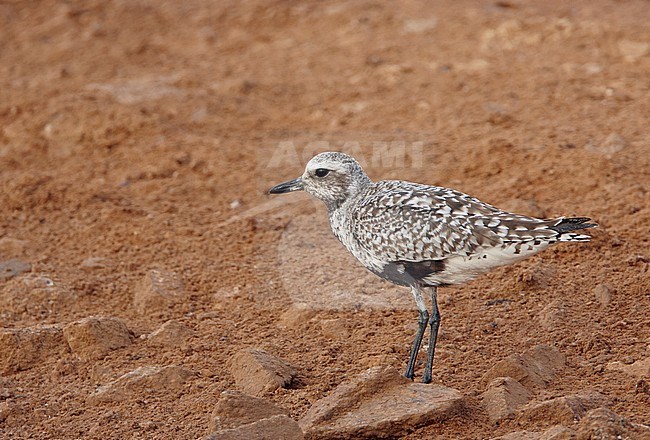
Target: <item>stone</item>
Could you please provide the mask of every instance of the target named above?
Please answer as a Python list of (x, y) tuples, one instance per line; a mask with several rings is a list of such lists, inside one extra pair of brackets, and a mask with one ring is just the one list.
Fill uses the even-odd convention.
[(127, 399), (133, 395), (145, 392), (147, 394), (176, 392), (182, 389), (184, 385), (194, 374), (190, 371), (178, 366), (171, 365), (169, 366), (151, 366), (141, 367), (123, 375), (111, 383), (101, 386), (94, 392), (88, 396), (88, 402), (92, 404), (121, 401)]
[(156, 330), (147, 336), (149, 342), (154, 345), (160, 346), (179, 347), (186, 346), (188, 342), (192, 337), (194, 332), (189, 328), (183, 324), (175, 320), (169, 320)]
[(525, 431), (515, 431), (501, 436), (492, 438), (491, 440), (539, 440), (541, 433), (537, 432)]
[(513, 354), (498, 362), (483, 375), (481, 382), (484, 387), (490, 382), (498, 377), (510, 377), (517, 381), (530, 390), (544, 388), (553, 380), (557, 373), (563, 369), (565, 365), (565, 357), (556, 349), (547, 345), (537, 345), (521, 355), (517, 354)]
[(234, 390), (228, 390), (221, 393), (221, 397), (213, 411), (208, 428), (209, 433), (221, 430), (234, 428), (278, 415), (288, 415), (288, 411), (284, 410), (273, 403), (267, 400), (256, 397)]
[(0, 401), (0, 423), (3, 423), (12, 412), (13, 408), (13, 407), (10, 403), (6, 401), (2, 401), (1, 403)]
[(620, 40), (618, 43), (619, 52), (624, 58), (627, 62), (634, 62), (647, 55), (650, 53), (650, 42), (644, 41)]
[(539, 440), (574, 440), (576, 436), (576, 432), (572, 429), (561, 425), (555, 425), (542, 433)]
[(492, 439), (493, 440), (574, 440), (576, 437), (576, 431), (561, 425), (556, 425), (543, 432), (517, 431)]
[(429, 18), (408, 19), (404, 21), (403, 28), (403, 33), (408, 34), (414, 34), (423, 33), (433, 29), (437, 26), (439, 20), (435, 17), (427, 17)]
[(628, 144), (626, 140), (622, 136), (617, 133), (610, 133), (603, 142), (600, 147), (600, 151), (607, 154), (612, 154), (620, 151), (624, 149)]
[(3, 312), (19, 315), (25, 314), (38, 319), (51, 315), (55, 315), (61, 310), (77, 303), (78, 293), (73, 290), (69, 290), (65, 285), (56, 283), (50, 278), (40, 273), (29, 273), (22, 276), (13, 278), (3, 282), (0, 288), (0, 308)]
[(89, 270), (100, 269), (104, 269), (109, 268), (113, 266), (113, 262), (107, 258), (99, 257), (89, 257), (84, 260), (81, 264), (82, 269)]
[(594, 392), (586, 392), (578, 394), (569, 395), (547, 400), (540, 402), (532, 402), (521, 408), (516, 419), (521, 424), (534, 423), (538, 425), (543, 422), (545, 424), (560, 424), (567, 425), (581, 419), (589, 410), (608, 404), (608, 399), (600, 393)]
[(31, 271), (31, 264), (30, 264), (19, 259), (12, 259), (0, 262), (0, 280), (6, 280), (17, 276), (25, 272)]
[(309, 438), (370, 438), (385, 437), (388, 432), (393, 437), (398, 437), (427, 424), (444, 421), (464, 410), (464, 400), (461, 394), (456, 390), (439, 385), (413, 382), (405, 378), (393, 367), (373, 367), (347, 382), (341, 384), (328, 396), (314, 403), (298, 423)]
[(281, 315), (277, 323), (279, 328), (298, 329), (303, 327), (315, 317), (317, 313), (317, 310), (305, 303), (294, 303)]
[(28, 369), (41, 364), (50, 358), (59, 357), (67, 351), (67, 347), (61, 326), (55, 325), (45, 325), (25, 328), (0, 328), (0, 373), (9, 374)]
[(491, 423), (495, 424), (505, 419), (511, 418), (515, 416), (517, 408), (527, 403), (531, 397), (531, 393), (517, 381), (509, 377), (500, 377), (493, 380), (489, 383), (486, 391), (481, 395), (482, 405), (489, 417)]
[(184, 297), (184, 292), (183, 283), (180, 277), (176, 274), (169, 271), (155, 269), (148, 272), (138, 284), (135, 289), (134, 300), (134, 305), (137, 311), (141, 314), (149, 314), (153, 312), (160, 312), (172, 307), (181, 302)]
[(295, 368), (286, 361), (259, 349), (246, 348), (240, 351), (234, 355), (230, 362), (230, 370), (239, 388), (245, 392), (252, 395), (261, 395), (273, 392), (279, 388), (288, 385), (296, 374)]
[(551, 330), (561, 325), (566, 318), (566, 312), (565, 308), (563, 304), (560, 300), (555, 300), (548, 303), (541, 311), (538, 316), (538, 319), (542, 327), (548, 330)]
[(637, 423), (633, 423), (610, 410), (602, 407), (590, 410), (580, 421), (577, 429), (578, 439), (650, 439), (650, 426)]
[(610, 304), (611, 300), (611, 291), (612, 291), (611, 287), (605, 284), (599, 284), (594, 288), (592, 292), (596, 300), (600, 303), (601, 307), (606, 308)]
[(331, 319), (321, 320), (319, 323), (321, 328), (321, 332), (324, 337), (332, 339), (345, 339), (349, 337), (350, 333), (347, 328), (345, 319), (340, 318)]
[(251, 423), (236, 428), (221, 430), (210, 434), (204, 437), (204, 440), (274, 440), (278, 439), (287, 440), (304, 440), (304, 435), (297, 422), (286, 415), (277, 415)]
[(135, 104), (157, 100), (168, 96), (180, 98), (185, 95), (184, 91), (173, 85), (174, 81), (178, 80), (178, 76), (157, 76), (153, 77), (134, 78), (117, 83), (92, 83), (86, 86), (89, 90), (108, 94), (114, 98), (119, 104)]
[(116, 349), (128, 346), (132, 343), (130, 331), (124, 323), (119, 319), (114, 317), (92, 316), (78, 321), (70, 323), (64, 327), (64, 333), (66, 340), (72, 351), (76, 355), (81, 359), (85, 361), (100, 359), (107, 355), (110, 352)]
[(613, 371), (619, 371), (639, 379), (650, 378), (650, 357), (644, 359), (638, 360), (631, 364), (627, 364), (623, 362), (617, 361), (611, 362), (606, 365), (606, 370)]

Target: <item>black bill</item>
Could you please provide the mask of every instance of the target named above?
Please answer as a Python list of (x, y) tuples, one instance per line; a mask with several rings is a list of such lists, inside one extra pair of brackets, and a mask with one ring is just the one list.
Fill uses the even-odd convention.
[(302, 178), (298, 178), (293, 180), (281, 183), (275, 186), (269, 190), (269, 194), (281, 194), (300, 190), (304, 189), (303, 188)]

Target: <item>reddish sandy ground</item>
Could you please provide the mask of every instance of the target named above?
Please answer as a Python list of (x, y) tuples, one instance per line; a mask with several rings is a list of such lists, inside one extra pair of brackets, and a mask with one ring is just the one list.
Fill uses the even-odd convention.
[[(417, 2), (343, 1), (230, 1), (0, 2), (0, 225), (0, 262), (14, 257), (31, 264), (31, 271), (0, 283), (0, 327), (11, 328), (67, 323), (93, 315), (116, 316), (125, 322), (137, 341), (98, 360), (84, 362), (69, 351), (0, 377), (4, 413), (0, 433), (5, 438), (196, 438), (205, 435), (210, 414), (222, 390), (236, 388), (227, 361), (244, 347), (260, 347), (291, 362), (299, 372), (291, 386), (268, 397), (297, 418), (340, 383), (373, 365), (405, 366), (417, 316), (407, 291), (375, 279), (349, 258), (327, 230), (324, 208), (298, 193), (273, 199), (264, 192), (273, 184), (297, 176), (314, 151), (342, 149), (361, 156), (372, 179), (399, 178), (454, 187), (503, 208), (541, 216), (590, 215), (600, 224), (589, 244), (560, 245), (514, 267), (499, 269), (469, 284), (441, 290), (442, 330), (433, 381), (462, 391), (470, 409), (449, 421), (423, 427), (407, 437), (486, 438), (521, 429), (536, 430), (544, 421), (523, 426), (512, 420), (493, 427), (478, 404), (482, 376), (493, 363), (538, 344), (555, 345), (567, 358), (567, 366), (541, 397), (554, 397), (590, 389), (607, 395), (615, 412), (637, 423), (650, 422), (650, 395), (639, 379), (605, 367), (612, 362), (630, 363), (650, 357), (650, 291), (648, 226), (650, 222), (650, 109), (649, 4), (645, 1), (528, 2), (518, 1)], [(133, 396), (117, 403), (92, 404), (86, 399), (97, 387), (139, 366), (176, 364), (196, 373), (180, 392)], [(183, 280), (183, 300), (167, 310), (139, 312), (132, 303), (137, 284), (150, 269), (173, 271)], [(157, 347), (140, 338), (173, 317), (195, 332), (189, 343), (179, 347)], [(318, 314), (286, 322), (293, 303), (318, 302)], [(323, 332), (322, 320), (341, 322), (348, 336)], [(342, 281), (348, 288), (340, 302), (327, 299)], [(81, 264), (89, 257), (103, 258), (101, 267), (89, 268)], [(47, 278), (54, 284), (47, 288), (33, 286)], [(610, 298), (599, 294), (601, 284), (609, 288)], [(395, 302), (372, 301), (393, 295)]]

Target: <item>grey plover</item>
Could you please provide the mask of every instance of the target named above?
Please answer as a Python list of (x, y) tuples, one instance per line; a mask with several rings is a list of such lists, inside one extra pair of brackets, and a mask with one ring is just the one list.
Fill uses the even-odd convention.
[[(309, 161), (301, 177), (275, 186), (268, 192), (275, 194), (303, 190), (323, 201), (327, 208), (332, 231), (344, 246), (369, 270), (392, 283), (410, 288), (418, 309), (418, 328), (412, 346), (405, 376), (413, 380), (416, 360), (427, 325), (430, 325), (430, 337), (422, 382), (430, 383), (440, 317), (437, 301), (437, 288), (466, 282), (498, 266), (511, 264), (535, 254), (557, 242), (589, 241), (590, 237), (573, 231), (598, 226), (587, 217), (540, 219), (506, 212), (461, 192), (446, 188), (395, 180), (372, 182), (357, 161), (349, 155), (337, 152), (325, 152), (317, 155)], [(429, 291), (432, 303), (432, 314), (428, 312), (423, 293)]]

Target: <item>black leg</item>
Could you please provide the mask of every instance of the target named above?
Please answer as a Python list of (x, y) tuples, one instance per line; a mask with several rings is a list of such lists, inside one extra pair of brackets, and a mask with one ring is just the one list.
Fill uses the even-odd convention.
[(423, 383), (430, 383), (432, 379), (432, 367), (435, 351), (440, 320), (440, 315), (437, 303), (437, 287), (432, 287), (431, 289), (432, 311), (431, 318), (429, 322), (430, 328), (430, 335), (429, 344), (427, 352), (427, 357), (424, 374), (422, 380)]
[(418, 319), (418, 329), (414, 339), (406, 371), (404, 374), (405, 378), (413, 379), (416, 360), (427, 324), (429, 320), (429, 314), (427, 310), (426, 305), (417, 286), (412, 286), (412, 292), (419, 310)]

